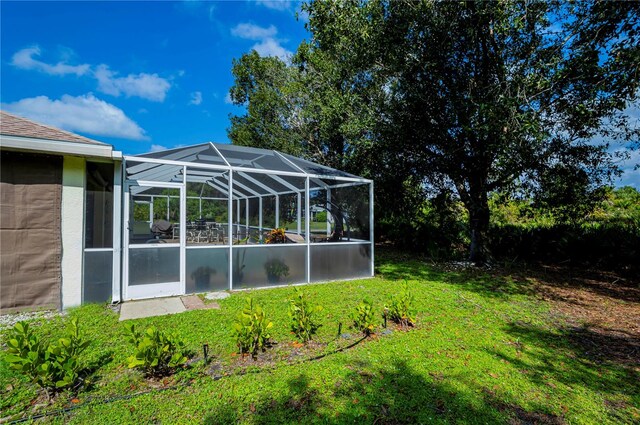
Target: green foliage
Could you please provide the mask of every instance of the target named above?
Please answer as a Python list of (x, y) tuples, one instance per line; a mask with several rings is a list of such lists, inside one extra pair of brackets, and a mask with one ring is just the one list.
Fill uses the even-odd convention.
[(413, 326), (415, 323), (415, 313), (414, 306), (415, 298), (412, 292), (409, 288), (408, 282), (405, 281), (401, 290), (396, 294), (390, 297), (388, 304), (385, 305), (385, 313), (390, 320), (402, 326)]
[(277, 229), (272, 229), (267, 235), (265, 239), (265, 243), (268, 244), (286, 243), (286, 232), (284, 228), (275, 228)]
[(375, 118), (368, 94), (359, 87), (349, 83), (357, 77), (342, 70), (340, 64), (312, 49), (310, 44), (303, 42), (289, 64), (275, 57), (261, 57), (254, 50), (233, 61), (234, 86), (230, 90), (230, 96), (236, 105), (246, 106), (244, 115), (230, 117), (231, 125), (228, 130), (229, 138), (234, 144), (274, 149), (320, 162), (326, 165), (349, 171), (360, 170), (360, 174), (364, 175), (362, 168), (371, 162), (371, 156), (367, 154), (372, 146), (368, 132)]
[(78, 358), (90, 343), (81, 339), (79, 333), (78, 320), (74, 318), (70, 323), (67, 334), (55, 342), (48, 343), (36, 335), (26, 322), (18, 322), (10, 332), (7, 343), (7, 355), (6, 359), (12, 367), (27, 376), (42, 388), (56, 390), (72, 387), (79, 383), (83, 367)]
[(316, 213), (315, 220), (317, 222), (326, 222), (327, 220), (327, 211), (320, 211)]
[(154, 327), (147, 328), (145, 332), (137, 331), (134, 324), (130, 324), (126, 327), (130, 335), (129, 341), (133, 344), (135, 352), (127, 360), (129, 368), (134, 368), (141, 369), (145, 374), (153, 376), (160, 376), (165, 375), (171, 372), (176, 368), (185, 364), (187, 360), (184, 343), (176, 335), (162, 332)]
[(307, 294), (298, 288), (294, 288), (295, 293), (293, 298), (289, 300), (289, 316), (291, 320), (291, 330), (300, 341), (304, 343), (310, 341), (320, 327), (316, 317), (324, 308), (319, 305), (312, 305), (308, 298)]
[(233, 245), (246, 245), (248, 242), (250, 238), (248, 235), (247, 237), (240, 239), (234, 240)]
[(195, 280), (197, 280), (204, 277), (208, 278), (216, 274), (217, 270), (213, 268), (206, 266), (200, 266), (195, 270), (191, 274), (191, 278)]
[[(640, 268), (636, 259), (640, 252), (640, 192), (632, 187), (615, 188), (606, 188), (604, 199), (596, 204), (592, 212), (577, 220), (567, 222), (553, 211), (542, 207), (531, 198), (516, 198), (506, 193), (494, 193), (488, 200), (491, 216), (488, 234), (488, 243), (495, 261), (562, 262), (566, 264), (595, 266), (631, 274)], [(445, 260), (462, 259), (469, 243), (468, 233), (468, 216), (460, 200), (440, 195), (426, 201), (413, 218), (409, 215), (392, 220), (382, 219), (378, 222), (381, 232), (390, 236), (398, 245), (408, 249), (424, 252), (431, 258)]]
[(591, 208), (589, 213), (575, 215), (568, 221), (566, 215), (557, 213), (557, 211), (527, 198), (514, 198), (505, 193), (495, 193), (489, 199), (489, 204), (491, 211), (491, 225), (496, 226), (503, 226), (508, 225), (528, 228), (545, 227), (568, 224), (580, 226), (596, 226), (600, 225), (629, 227), (640, 227), (640, 191), (630, 186), (619, 188), (606, 187), (602, 189), (601, 199)]
[(614, 189), (608, 188), (603, 201), (595, 208), (593, 212), (586, 217), (584, 221), (590, 223), (604, 223), (613, 224), (621, 226), (630, 226), (640, 229), (640, 191), (630, 186)]
[(278, 281), (282, 278), (288, 276), (290, 271), (289, 267), (283, 260), (276, 258), (272, 258), (264, 263), (264, 268), (268, 278)]
[(150, 211), (150, 204), (144, 203), (133, 203), (133, 216), (135, 221), (149, 221)]
[(352, 328), (362, 333), (366, 336), (370, 336), (374, 332), (375, 326), (375, 314), (372, 301), (365, 299), (355, 308), (351, 315), (352, 322)]
[(293, 130), (290, 112), (294, 110), (297, 99), (295, 87), (292, 83), (298, 74), (297, 70), (276, 57), (262, 57), (254, 50), (233, 61), (232, 70), (236, 82), (230, 91), (230, 97), (236, 105), (246, 105), (246, 114), (242, 116), (230, 116), (231, 125), (228, 131), (230, 140), (236, 145), (253, 146), (274, 149), (294, 154), (299, 154), (300, 147), (296, 139), (297, 135)]
[(468, 231), (468, 215), (462, 203), (454, 198), (451, 193), (443, 193), (421, 203), (414, 213), (408, 213), (392, 218), (384, 218), (378, 221), (379, 231), (384, 233), (400, 247), (425, 252), (431, 257), (437, 259), (461, 258), (466, 252), (469, 244)]
[(495, 194), (489, 201), (492, 213), (489, 242), (491, 250), (497, 260), (505, 260), (561, 262), (566, 264), (596, 266), (601, 268), (612, 269), (631, 275), (640, 269), (636, 258), (640, 253), (640, 192), (630, 186), (617, 189), (606, 188), (603, 200), (596, 204), (592, 212), (578, 219), (567, 221), (563, 215), (558, 215), (528, 199), (514, 199), (502, 194)]
[(255, 360), (259, 351), (264, 351), (268, 342), (271, 337), (269, 329), (273, 328), (273, 323), (267, 319), (263, 308), (255, 302), (253, 298), (249, 297), (246, 301), (243, 309), (238, 315), (232, 326), (232, 330), (240, 354), (251, 354)]

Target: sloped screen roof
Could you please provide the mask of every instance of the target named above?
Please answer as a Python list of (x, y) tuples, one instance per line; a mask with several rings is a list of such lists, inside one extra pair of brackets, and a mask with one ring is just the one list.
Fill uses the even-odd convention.
[[(228, 174), (225, 170), (233, 170), (234, 191), (239, 196), (267, 195), (294, 192), (304, 190), (303, 177), (310, 176), (310, 189), (329, 186), (332, 178), (365, 180), (348, 173), (275, 151), (263, 149), (223, 144), (206, 143), (203, 144), (150, 153), (127, 158), (126, 172), (128, 180), (138, 180), (182, 183), (183, 179), (183, 167), (187, 164), (187, 181), (192, 182), (212, 183), (219, 188), (228, 187)], [(149, 158), (154, 162), (143, 162)]]

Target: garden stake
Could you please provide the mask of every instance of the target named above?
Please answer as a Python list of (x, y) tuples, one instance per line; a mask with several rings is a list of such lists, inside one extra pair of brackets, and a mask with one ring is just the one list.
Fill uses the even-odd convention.
[(340, 321), (339, 323), (337, 337), (340, 337), (342, 328), (342, 324)]
[(206, 344), (203, 344), (203, 350), (204, 360), (205, 364), (208, 364), (208, 343), (204, 343)]
[(384, 321), (383, 326), (386, 330), (387, 326), (387, 320), (388, 308), (385, 308), (383, 314), (383, 319)]

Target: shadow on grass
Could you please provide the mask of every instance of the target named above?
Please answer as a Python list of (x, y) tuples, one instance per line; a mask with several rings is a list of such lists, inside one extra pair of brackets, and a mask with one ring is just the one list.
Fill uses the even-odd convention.
[(532, 284), (532, 280), (554, 287), (584, 290), (600, 296), (627, 302), (640, 303), (640, 280), (623, 276), (619, 273), (594, 269), (579, 268), (560, 265), (515, 263), (496, 266), (490, 269), (468, 268), (455, 267), (455, 263), (435, 263), (417, 254), (411, 254), (386, 247), (377, 249), (376, 266), (376, 273), (388, 279), (427, 280), (436, 280), (457, 285), (490, 297), (507, 297), (514, 294), (531, 294), (536, 290)]
[(415, 280), (438, 281), (458, 286), (464, 289), (478, 293), (486, 297), (506, 299), (513, 295), (520, 294), (532, 294), (534, 289), (530, 283), (524, 279), (514, 277), (487, 270), (471, 268), (463, 270), (447, 270), (443, 265), (428, 263), (426, 259), (422, 259), (403, 253), (383, 249), (376, 261), (376, 273), (387, 279), (394, 280)]
[[(630, 351), (640, 348), (640, 341), (636, 338), (621, 337), (616, 341), (609, 335), (603, 335), (586, 328), (561, 328), (554, 331), (527, 324), (511, 323), (504, 330), (518, 341), (518, 348), (515, 355), (508, 355), (490, 350), (492, 354), (514, 365), (527, 376), (530, 381), (539, 386), (548, 386), (555, 389), (552, 379), (574, 389), (582, 387), (601, 394), (607, 399), (612, 400), (625, 396), (640, 397), (640, 376), (637, 363), (626, 363), (620, 359), (613, 359), (603, 355), (602, 350), (606, 350), (607, 345), (616, 344), (628, 345)], [(525, 357), (520, 353), (526, 353)]]
[[(587, 291), (601, 296), (633, 303), (640, 303), (640, 282), (637, 278), (624, 277), (619, 273), (608, 271), (590, 269), (586, 268), (566, 267), (555, 265), (540, 265), (527, 271), (529, 276), (535, 278), (548, 285), (562, 288), (579, 289)], [(523, 271), (517, 271), (519, 274)]]
[(80, 375), (85, 377), (84, 386), (84, 391), (88, 391), (94, 388), (94, 382), (101, 368), (105, 366), (113, 361), (114, 353), (113, 351), (108, 351), (103, 353), (96, 359), (88, 363), (84, 369), (80, 373)]
[(334, 424), (351, 423), (394, 424), (436, 423), (509, 423), (513, 424), (536, 423), (560, 424), (564, 422), (562, 418), (540, 411), (531, 413), (519, 406), (498, 399), (489, 391), (479, 388), (463, 392), (454, 388), (439, 375), (429, 380), (417, 373), (404, 361), (399, 360), (385, 368), (377, 368), (363, 362), (344, 365), (350, 370), (345, 378), (324, 389), (324, 393), (313, 387), (308, 376), (301, 374), (288, 382), (286, 390), (276, 396), (267, 396), (244, 405), (227, 405), (207, 415), (203, 421), (206, 425), (244, 422), (258, 424), (293, 423), (329, 423)]

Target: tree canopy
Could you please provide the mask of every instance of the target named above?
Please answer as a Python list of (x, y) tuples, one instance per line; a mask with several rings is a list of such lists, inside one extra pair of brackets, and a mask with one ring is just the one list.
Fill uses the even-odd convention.
[(622, 113), (637, 98), (639, 88), (640, 28), (637, 6), (630, 3), (594, 1), (568, 3), (556, 1), (445, 2), (365, 1), (354, 0), (339, 2), (313, 2), (305, 5), (311, 40), (300, 45), (290, 64), (251, 53), (233, 63), (236, 82), (231, 92), (233, 101), (247, 104), (247, 115), (232, 118), (229, 136), (234, 143), (278, 148), (376, 179), (377, 215), (402, 216), (429, 193), (454, 192), (467, 208), (471, 233), (470, 260), (483, 262), (489, 255), (486, 242), (490, 211), (487, 197), (494, 192), (520, 193), (535, 197), (541, 204), (552, 206), (567, 217), (578, 214), (603, 194), (601, 188), (616, 171), (608, 142), (637, 143), (640, 128)]

